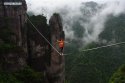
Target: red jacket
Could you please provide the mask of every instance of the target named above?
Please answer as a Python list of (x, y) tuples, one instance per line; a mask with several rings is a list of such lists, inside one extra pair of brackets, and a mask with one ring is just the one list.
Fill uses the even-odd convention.
[(60, 48), (64, 47), (64, 41), (62, 40), (58, 41), (57, 41)]

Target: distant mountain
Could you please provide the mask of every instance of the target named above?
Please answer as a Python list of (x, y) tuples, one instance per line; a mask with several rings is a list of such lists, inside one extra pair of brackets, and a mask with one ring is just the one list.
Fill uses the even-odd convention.
[(124, 38), (125, 32), (125, 26), (124, 28), (125, 24), (125, 14), (121, 14), (121, 15), (117, 17), (111, 16), (110, 15), (109, 19), (105, 24), (105, 28), (103, 32), (99, 35), (100, 40), (104, 40), (108, 42), (120, 42), (125, 41), (125, 36)]
[(85, 32), (85, 24), (89, 23), (89, 22), (94, 15), (102, 8), (101, 5), (100, 5), (95, 2), (85, 2), (87, 3), (82, 3), (78, 9), (74, 9), (74, 10), (67, 7), (67, 9), (62, 8), (60, 11), (60, 13), (63, 19), (64, 29), (66, 27), (70, 27), (70, 28), (74, 33), (75, 38), (80, 39), (81, 38), (82, 39)]
[(95, 2), (85, 2), (87, 3), (83, 3), (82, 2), (81, 7), (80, 9), (84, 16), (90, 16), (96, 13), (97, 11), (100, 7), (98, 6), (100, 5)]

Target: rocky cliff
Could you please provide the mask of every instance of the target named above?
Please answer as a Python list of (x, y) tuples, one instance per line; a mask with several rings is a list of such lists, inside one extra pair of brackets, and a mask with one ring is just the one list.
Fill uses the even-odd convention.
[[(17, 1), (22, 2), (22, 5), (17, 6), (15, 5), (3, 5), (3, 4), (2, 0), (0, 2), (1, 6), (0, 4), (0, 18), (2, 18), (2, 17), (6, 19), (4, 20), (0, 20), (4, 25), (3, 26), (7, 24), (8, 23), (3, 22), (6, 20), (10, 20), (9, 25), (9, 27), (15, 35), (16, 36), (12, 38), (14, 39), (12, 39), (14, 43), (15, 43), (19, 46), (21, 46), (23, 42), (22, 39), (22, 33), (21, 35), (22, 31), (22, 30), (24, 26), (25, 21), (26, 23), (26, 16), (27, 6), (25, 0), (19, 0)], [(4, 2), (15, 2), (12, 0), (4, 0)]]
[[(0, 45), (0, 70), (5, 70), (10, 72), (12, 71), (14, 72), (24, 68), (25, 66), (29, 66), (36, 71), (40, 72), (44, 72), (44, 77), (46, 77), (46, 83), (64, 83), (64, 56), (60, 56), (45, 40), (45, 39), (40, 36), (40, 35), (33, 27), (27, 19), (26, 14), (27, 8), (25, 0), (18, 0), (23, 4), (19, 6), (11, 5), (3, 5), (2, 1), (0, 1)], [(48, 26), (46, 17), (40, 15), (36, 16), (33, 16), (29, 17), (29, 18), (37, 28), (51, 43), (58, 51), (59, 49), (57, 43), (56, 45), (57, 38), (58, 40), (61, 38), (65, 39), (61, 18), (59, 15), (60, 14), (54, 14), (51, 18), (49, 22), (50, 22)], [(13, 3), (13, 0), (6, 0), (10, 2), (12, 1)]]
[[(64, 70), (65, 72), (64, 65), (65, 67), (64, 62), (64, 56), (60, 55), (58, 52), (53, 49), (51, 51), (51, 57), (50, 62), (51, 60), (50, 66), (47, 71), (48, 81), (48, 83), (64, 83)], [(62, 24), (61, 20), (62, 22), (60, 15), (55, 13), (50, 19), (49, 23), (51, 23), (49, 25), (51, 29), (51, 41), (53, 46), (59, 51), (59, 48), (57, 43), (56, 45), (57, 40), (61, 39), (61, 38), (65, 39), (65, 37)]]
[[(27, 30), (28, 28), (27, 33), (28, 33), (27, 36), (27, 40), (28, 44), (27, 42), (28, 50), (28, 64), (34, 69), (38, 71), (44, 71), (45, 73), (46, 69), (46, 66), (50, 64), (51, 46), (50, 48), (50, 46), (46, 41), (34, 28), (29, 22), (28, 20), (27, 26)], [(36, 27), (40, 32), (41, 33), (43, 34), (45, 38), (50, 41), (50, 29), (48, 25), (47, 24), (47, 19), (43, 16), (40, 15), (36, 16), (32, 16), (29, 18)]]
[(10, 71), (10, 70), (13, 71), (17, 70), (21, 68), (26, 65), (26, 59), (27, 55), (26, 50), (27, 52), (26, 48), (27, 44), (26, 46), (26, 41), (22, 40), (24, 39), (23, 33), (24, 25), (26, 21), (26, 14), (27, 8), (25, 0), (20, 0), (21, 3), (22, 1), (22, 5), (18, 6), (12, 5), (4, 5), (4, 2), (13, 2), (13, 0), (1, 0), (0, 3), (0, 30), (1, 28), (0, 33), (1, 33), (0, 36), (0, 47), (1, 63), (3, 64), (1, 64), (5, 70)]

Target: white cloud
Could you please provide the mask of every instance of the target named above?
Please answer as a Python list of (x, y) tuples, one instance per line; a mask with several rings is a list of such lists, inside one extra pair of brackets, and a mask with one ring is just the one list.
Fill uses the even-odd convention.
[(85, 33), (88, 35), (84, 37), (83, 36), (83, 40), (88, 43), (88, 42), (97, 41), (98, 41), (98, 37), (101, 32), (103, 31), (105, 26), (104, 26), (106, 21), (108, 20), (108, 16), (111, 15), (115, 16), (115, 17), (120, 15), (121, 14), (125, 14), (125, 8), (124, 4), (125, 6), (125, 1), (116, 2), (118, 1), (114, 2), (105, 4), (107, 5), (102, 9), (100, 10), (102, 11), (97, 12), (96, 15), (95, 15), (91, 18), (90, 19), (89, 23), (87, 23), (85, 27), (86, 27), (86, 30), (90, 30), (89, 29), (93, 31), (90, 35), (90, 33)]
[[(96, 14), (91, 17), (88, 17), (88, 19), (89, 21), (85, 23), (80, 22), (84, 29), (85, 29), (85, 33), (82, 34), (84, 35), (83, 40), (84, 42), (89, 43), (87, 42), (97, 41), (98, 39), (99, 34), (103, 31), (105, 22), (107, 21), (108, 17), (108, 16), (112, 14), (112, 15), (117, 16), (121, 14), (121, 13), (125, 13), (125, 1), (123, 0), (26, 0), (28, 4), (28, 11), (32, 11), (36, 14), (44, 14), (49, 19), (50, 17), (54, 12), (65, 13), (63, 10), (67, 11), (66, 12), (66, 14), (61, 14), (63, 18), (65, 31), (66, 33), (66, 37), (70, 38), (74, 38), (74, 31), (72, 29), (73, 21), (78, 19), (80, 18), (84, 18), (82, 14), (82, 11), (81, 13), (79, 6), (80, 8), (81, 3), (89, 1), (94, 1), (100, 3), (98, 4), (106, 3), (105, 7), (101, 10), (99, 10)], [(90, 34), (89, 31), (92, 31)]]

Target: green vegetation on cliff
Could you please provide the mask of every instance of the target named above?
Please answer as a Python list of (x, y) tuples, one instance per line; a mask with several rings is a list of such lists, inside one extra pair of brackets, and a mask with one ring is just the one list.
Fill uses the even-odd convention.
[(1, 70), (0, 75), (0, 83), (43, 83), (44, 81), (44, 77), (43, 73), (39, 72), (37, 72), (33, 70), (29, 67), (27, 67), (22, 70), (20, 70), (16, 72), (6, 72)]
[(113, 75), (110, 80), (109, 83), (125, 83), (125, 65), (122, 65)]

